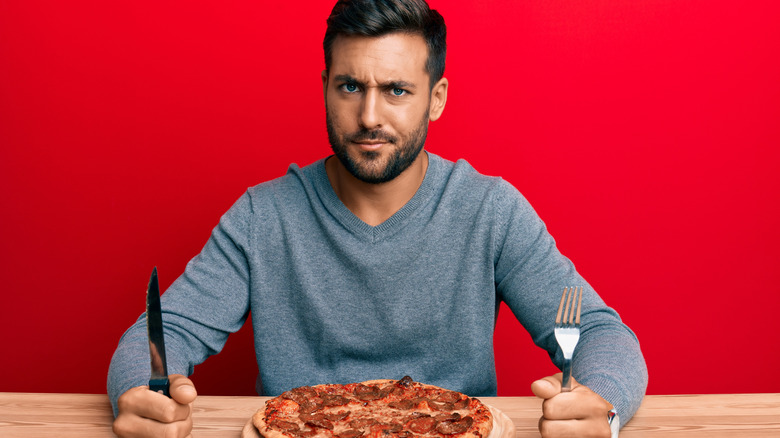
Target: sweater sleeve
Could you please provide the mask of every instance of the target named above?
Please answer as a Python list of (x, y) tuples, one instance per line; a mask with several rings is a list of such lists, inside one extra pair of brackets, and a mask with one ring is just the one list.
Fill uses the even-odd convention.
[(496, 254), (495, 265), (498, 294), (530, 334), (535, 344), (546, 350), (557, 367), (562, 368), (563, 356), (554, 338), (553, 325), (562, 292), (565, 286), (583, 286), (581, 337), (573, 358), (573, 377), (585, 385), (614, 405), (620, 416), (621, 424), (628, 422), (638, 408), (644, 396), (648, 379), (647, 368), (636, 335), (623, 323), (615, 310), (607, 306), (595, 291), (579, 274), (570, 260), (561, 254), (544, 224), (524, 197), (508, 183), (501, 181), (495, 192), (496, 211), (498, 224), (495, 235)]
[[(229, 334), (239, 330), (247, 318), (249, 305), (248, 294), (248, 283), (249, 271), (246, 254), (251, 203), (249, 195), (245, 194), (223, 216), (200, 253), (189, 262), (184, 272), (165, 292), (161, 298), (168, 370), (170, 374), (191, 375), (195, 366), (222, 349)], [(145, 313), (122, 336), (110, 363), (107, 382), (108, 395), (116, 416), (118, 397), (130, 388), (147, 384), (150, 376), (150, 366)]]

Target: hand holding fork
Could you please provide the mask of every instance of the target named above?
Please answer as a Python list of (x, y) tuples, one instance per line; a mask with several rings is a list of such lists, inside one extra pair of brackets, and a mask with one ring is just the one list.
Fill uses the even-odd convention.
[[(617, 436), (608, 419), (612, 416), (608, 413), (614, 406), (586, 386), (579, 383), (571, 376), (573, 353), (580, 339), (580, 322), (583, 287), (566, 287), (561, 298), (554, 326), (554, 334), (564, 357), (562, 375), (549, 376), (534, 382), (531, 387), (534, 394), (543, 399), (542, 410), (543, 415), (539, 423), (539, 430), (543, 436), (594, 436), (613, 437)], [(615, 427), (620, 425), (615, 421)]]

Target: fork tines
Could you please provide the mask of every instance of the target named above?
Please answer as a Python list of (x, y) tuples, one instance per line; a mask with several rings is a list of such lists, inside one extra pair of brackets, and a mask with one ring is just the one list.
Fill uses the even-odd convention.
[[(570, 325), (568, 326), (579, 326), (580, 324), (582, 293), (582, 286), (578, 287), (565, 287), (561, 299), (557, 313), (555, 324), (558, 326)], [(575, 305), (576, 307), (576, 317), (575, 314)]]
[(572, 362), (573, 354), (580, 337), (580, 321), (582, 297), (582, 286), (578, 287), (566, 287), (561, 298), (554, 326), (554, 335), (563, 355), (562, 382), (562, 391), (567, 392), (571, 390), (571, 384)]

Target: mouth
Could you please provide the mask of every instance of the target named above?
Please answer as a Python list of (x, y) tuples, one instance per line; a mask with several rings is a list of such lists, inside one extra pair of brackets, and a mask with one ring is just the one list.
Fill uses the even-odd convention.
[(377, 140), (355, 140), (351, 142), (356, 145), (360, 148), (367, 151), (374, 151), (380, 148), (386, 144), (391, 143), (386, 140), (375, 139)]

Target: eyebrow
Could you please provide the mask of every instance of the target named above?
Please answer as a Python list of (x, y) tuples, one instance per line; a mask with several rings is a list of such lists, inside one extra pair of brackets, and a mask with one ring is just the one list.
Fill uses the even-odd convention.
[[(398, 88), (414, 90), (417, 88), (416, 85), (410, 82), (401, 80), (395, 81), (388, 81), (383, 83), (377, 84), (382, 88), (388, 89), (389, 88)], [(360, 86), (365, 86), (365, 83), (347, 74), (335, 75), (334, 80), (337, 82), (341, 82), (359, 85)]]

